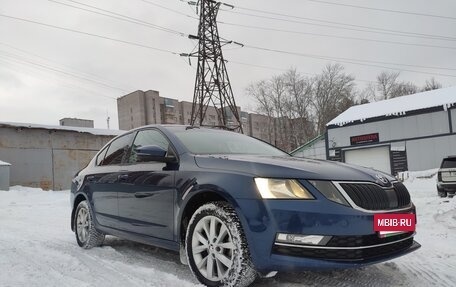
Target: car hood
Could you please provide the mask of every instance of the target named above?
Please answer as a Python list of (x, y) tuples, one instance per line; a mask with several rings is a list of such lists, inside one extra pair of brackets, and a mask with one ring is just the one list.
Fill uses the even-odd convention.
[(221, 170), (252, 175), (256, 177), (287, 178), (325, 180), (350, 181), (365, 181), (376, 182), (382, 185), (386, 184), (381, 182), (386, 178), (389, 182), (395, 180), (395, 178), (382, 172), (368, 168), (331, 161), (292, 157), (263, 156), (251, 155), (199, 155), (195, 157), (195, 162), (199, 167), (214, 170)]

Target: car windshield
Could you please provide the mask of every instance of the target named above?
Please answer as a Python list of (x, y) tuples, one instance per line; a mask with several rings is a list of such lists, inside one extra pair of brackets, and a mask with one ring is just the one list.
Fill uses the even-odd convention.
[(441, 168), (456, 168), (456, 158), (453, 158), (449, 159), (445, 159), (443, 160)]
[(232, 132), (216, 130), (192, 129), (193, 130), (180, 131), (176, 131), (175, 134), (178, 138), (187, 148), (192, 154), (244, 154), (259, 155), (282, 156), (289, 156), (286, 153), (266, 143), (251, 137)]

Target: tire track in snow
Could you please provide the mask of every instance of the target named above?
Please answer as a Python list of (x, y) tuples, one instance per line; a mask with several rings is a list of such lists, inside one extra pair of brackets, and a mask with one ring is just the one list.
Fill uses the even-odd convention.
[[(57, 246), (57, 256), (63, 253), (72, 257), (84, 265), (90, 270), (97, 270), (96, 274), (102, 274), (103, 279), (98, 283), (105, 284), (110, 281), (109, 286), (169, 286), (169, 284), (184, 286), (195, 286), (191, 282), (187, 282), (180, 279), (171, 272), (161, 271), (157, 267), (161, 265), (159, 263), (142, 266), (142, 261), (132, 256), (125, 256), (124, 254), (117, 252), (114, 248), (107, 246), (85, 250), (82, 249), (74, 243), (74, 245), (70, 244)], [(55, 244), (47, 247), (55, 249)], [(137, 252), (137, 255), (141, 254)]]

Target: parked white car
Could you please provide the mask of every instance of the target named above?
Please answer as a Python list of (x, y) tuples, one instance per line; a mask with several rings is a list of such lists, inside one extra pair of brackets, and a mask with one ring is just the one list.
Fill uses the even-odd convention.
[(451, 157), (444, 158), (442, 162), (441, 166), (438, 172), (438, 180), (437, 185), (438, 195), (441, 197), (447, 197), (447, 196), (451, 198), (455, 195), (456, 191), (456, 156), (449, 156)]

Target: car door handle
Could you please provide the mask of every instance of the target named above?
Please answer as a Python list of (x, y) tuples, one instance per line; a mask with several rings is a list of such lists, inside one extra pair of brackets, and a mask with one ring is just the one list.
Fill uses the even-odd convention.
[(156, 194), (153, 192), (136, 192), (135, 195), (136, 198), (145, 198), (154, 196)]
[(128, 180), (129, 176), (128, 174), (122, 174), (118, 176), (118, 180), (120, 181), (124, 181)]
[(91, 175), (92, 176), (87, 176), (86, 179), (88, 182), (94, 182), (95, 180), (95, 176)]

